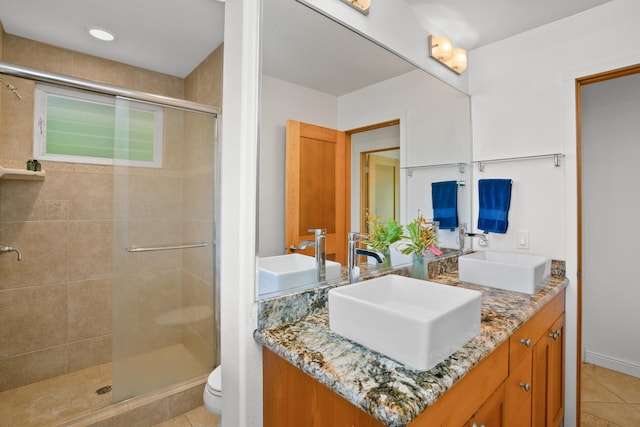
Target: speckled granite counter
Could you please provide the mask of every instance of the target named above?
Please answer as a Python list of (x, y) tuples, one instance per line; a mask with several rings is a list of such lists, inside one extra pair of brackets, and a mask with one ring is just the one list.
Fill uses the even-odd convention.
[(522, 324), (530, 318), (542, 307), (565, 288), (567, 280), (557, 277), (549, 278), (542, 289), (532, 296), (458, 282), (457, 272), (439, 272), (431, 281), (482, 291), (481, 333), (446, 360), (429, 371), (418, 371), (407, 368), (403, 365), (376, 352), (369, 350), (330, 331), (325, 301), (328, 290), (317, 290), (326, 295), (315, 300), (317, 306), (308, 316), (272, 327), (256, 330), (254, 336), (257, 341), (388, 426), (405, 426), (503, 342)]

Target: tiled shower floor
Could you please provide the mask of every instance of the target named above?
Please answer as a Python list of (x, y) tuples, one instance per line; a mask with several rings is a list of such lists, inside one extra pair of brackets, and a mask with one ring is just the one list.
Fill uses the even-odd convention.
[[(78, 419), (87, 420), (72, 424), (75, 426), (90, 425), (96, 411), (112, 406), (109, 410), (113, 409), (111, 392), (100, 395), (95, 392), (102, 387), (112, 385), (112, 363), (107, 363), (21, 387), (0, 393), (0, 427), (50, 427), (67, 425)], [(173, 376), (178, 371), (185, 370), (180, 374), (195, 375), (203, 368), (197, 366), (195, 360), (184, 346), (176, 345), (139, 356), (135, 360), (143, 381), (151, 381), (149, 377), (157, 377), (157, 374), (152, 375), (149, 366), (159, 363), (161, 367), (160, 372), (169, 372)], [(199, 426), (215, 426), (215, 418), (201, 408), (175, 418), (166, 426), (191, 426), (190, 422), (194, 422)], [(135, 369), (133, 365), (127, 362), (125, 369)]]
[(99, 396), (94, 392), (101, 387), (111, 384), (111, 363), (100, 365), (42, 381), (0, 393), (0, 427), (32, 427), (64, 425), (65, 421), (71, 420), (111, 405), (111, 392)]

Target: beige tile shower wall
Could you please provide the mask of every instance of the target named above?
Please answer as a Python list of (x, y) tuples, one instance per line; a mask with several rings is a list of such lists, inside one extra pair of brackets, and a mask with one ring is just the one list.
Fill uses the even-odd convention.
[[(193, 355), (205, 366), (211, 366), (218, 363), (219, 351), (214, 337), (219, 335), (219, 327), (214, 320), (214, 301), (217, 296), (215, 292), (213, 272), (214, 258), (214, 230), (213, 226), (214, 206), (219, 201), (211, 199), (214, 171), (213, 162), (216, 157), (212, 122), (210, 118), (203, 115), (188, 114), (186, 118), (184, 154), (184, 180), (183, 203), (185, 211), (184, 234), (184, 241), (197, 241), (204, 240), (210, 243), (206, 250), (185, 251), (183, 257), (183, 307), (185, 315), (189, 317), (184, 326), (184, 343)], [(185, 80), (185, 98), (201, 103), (219, 107), (222, 105), (222, 68), (223, 46), (220, 46), (205, 59)]]
[[(4, 61), (4, 43), (5, 33), (2, 21), (0, 21), (0, 61)], [(0, 93), (0, 109), (2, 104), (3, 93), (4, 92)], [(0, 114), (0, 130), (2, 127), (2, 118)]]
[[(1, 391), (111, 360), (112, 296), (111, 289), (113, 218), (117, 213), (112, 209), (113, 167), (106, 166), (45, 162), (46, 181), (0, 181), (0, 243), (19, 247), (24, 257), (19, 264), (11, 253), (0, 256), (0, 386)], [(11, 63), (173, 97), (183, 97), (185, 80), (54, 47), (0, 32), (0, 57)], [(129, 196), (139, 215), (161, 211), (168, 215), (148, 220), (137, 220), (140, 227), (178, 230), (176, 236), (167, 231), (158, 236), (164, 241), (172, 241), (182, 233), (182, 202), (178, 195), (182, 190), (182, 114), (167, 120), (168, 143), (164, 154), (170, 169), (160, 185), (169, 186), (176, 196), (172, 198), (155, 197), (147, 191), (155, 185), (142, 173), (130, 178), (134, 189)], [(18, 88), (24, 99), (18, 102), (12, 97), (0, 96), (0, 165), (24, 169), (26, 160), (32, 157), (33, 99), (34, 84), (24, 79), (7, 77), (8, 81)], [(167, 340), (152, 327), (160, 312), (172, 307), (161, 296), (182, 299), (180, 260), (160, 254), (141, 273), (131, 290), (144, 299), (150, 313), (140, 320), (137, 327), (150, 340), (138, 346), (153, 347)], [(173, 328), (170, 340), (179, 339), (183, 334), (179, 328)]]

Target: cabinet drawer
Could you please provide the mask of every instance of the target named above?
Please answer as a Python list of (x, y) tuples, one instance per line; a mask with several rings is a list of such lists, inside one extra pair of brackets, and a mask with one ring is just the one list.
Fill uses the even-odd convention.
[(527, 355), (531, 353), (531, 348), (546, 332), (552, 325), (555, 320), (564, 312), (565, 300), (565, 292), (563, 291), (555, 297), (536, 314), (532, 318), (517, 329), (510, 338), (510, 366), (518, 365)]

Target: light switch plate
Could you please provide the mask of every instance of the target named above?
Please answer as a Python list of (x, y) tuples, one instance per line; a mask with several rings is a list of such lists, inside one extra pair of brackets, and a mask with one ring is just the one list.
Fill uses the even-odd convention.
[(519, 249), (529, 249), (529, 232), (525, 230), (523, 230), (517, 232), (517, 243), (516, 247)]

